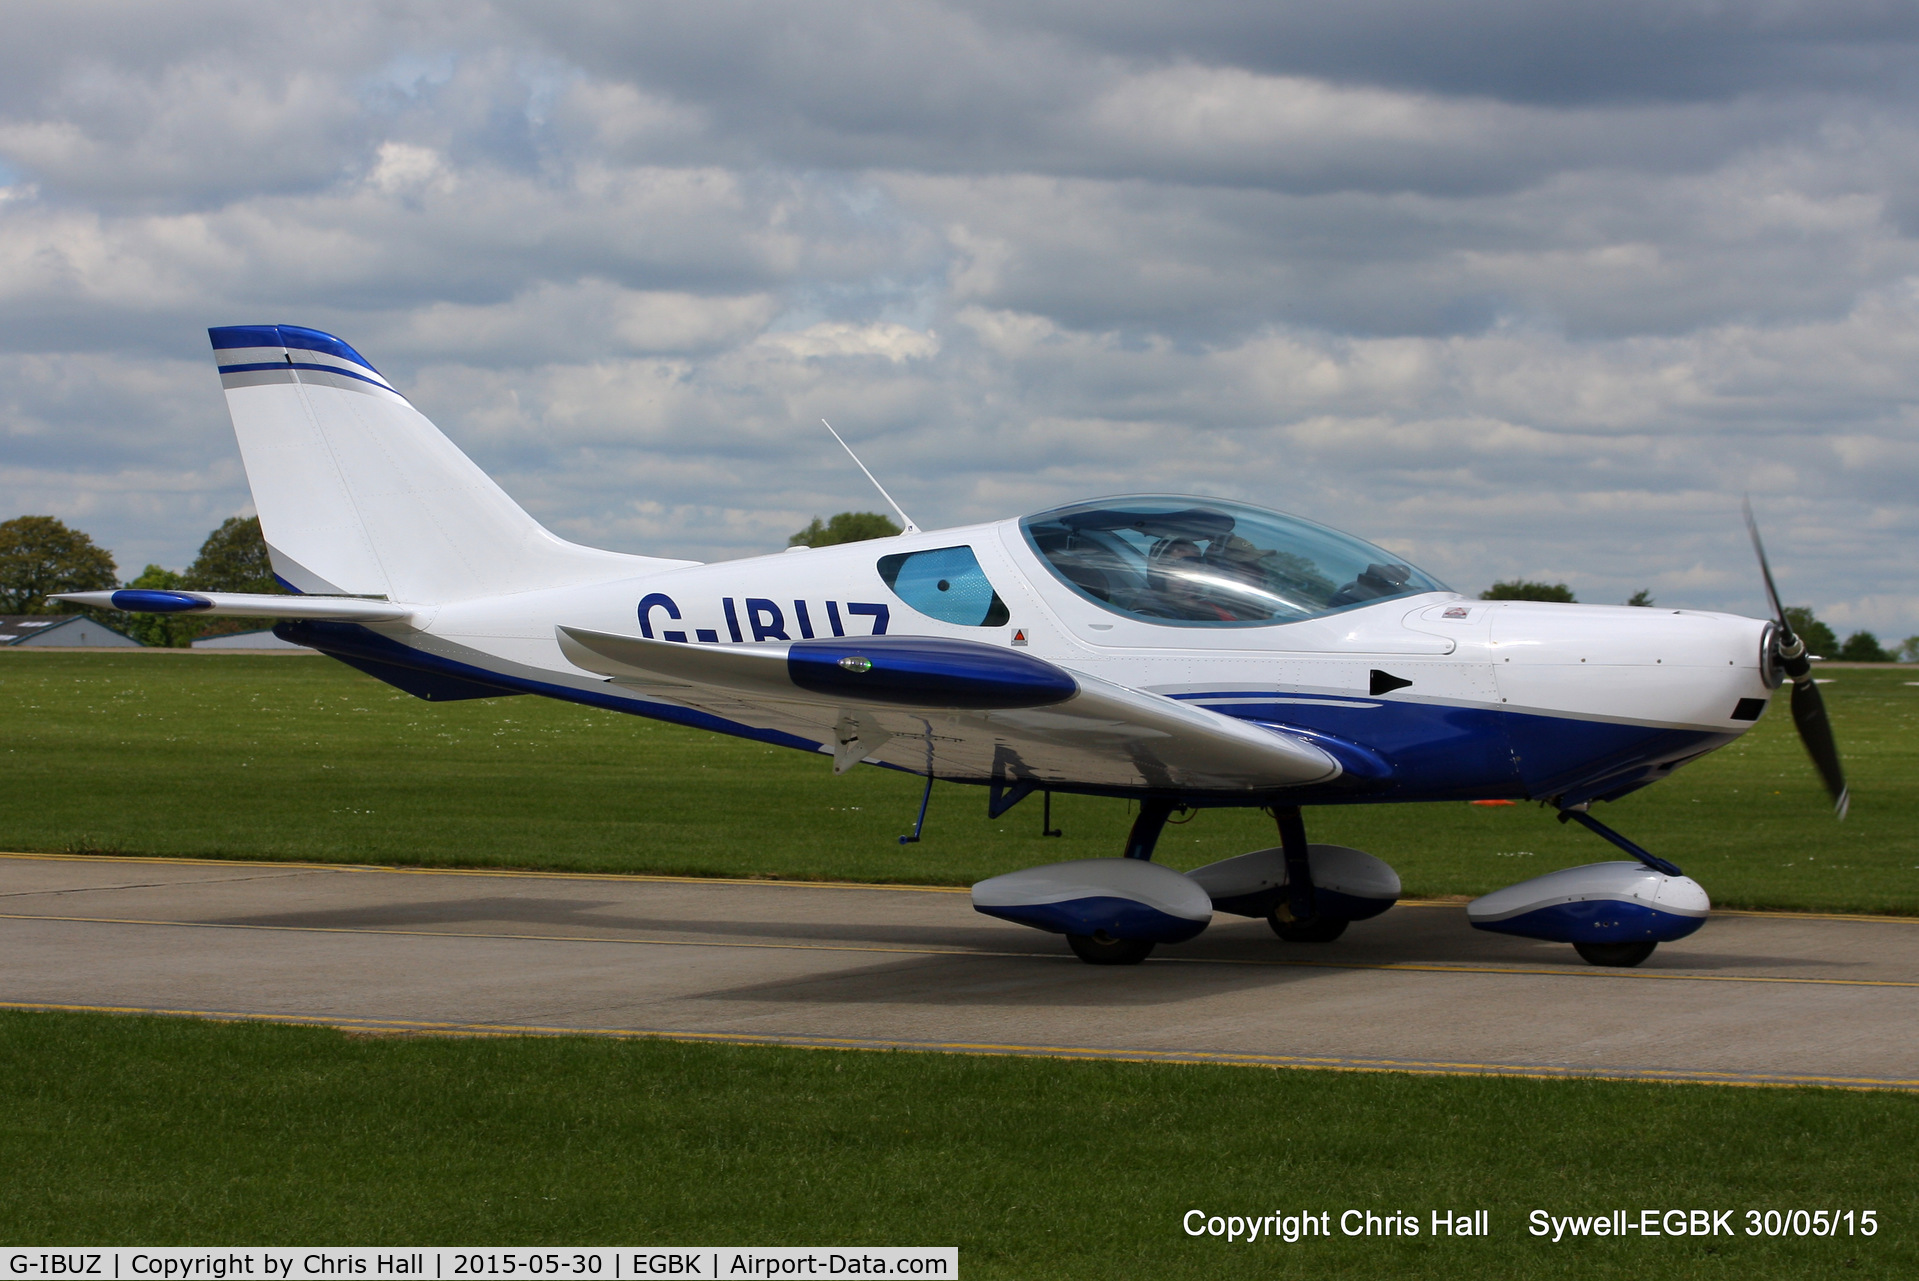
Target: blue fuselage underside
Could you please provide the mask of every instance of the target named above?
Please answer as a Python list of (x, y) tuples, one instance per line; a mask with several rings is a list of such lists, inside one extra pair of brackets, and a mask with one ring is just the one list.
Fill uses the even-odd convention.
[(1304, 735), (1340, 760), (1348, 773), (1327, 788), (1294, 789), (1293, 796), (1310, 800), (1411, 801), (1469, 799), (1566, 797), (1569, 803), (1617, 794), (1663, 777), (1673, 765), (1733, 741), (1736, 734), (1561, 717), (1488, 708), (1385, 700), (1368, 707), (1351, 707), (1351, 701), (1288, 695), (1284, 702), (1208, 701), (1223, 696), (1189, 695), (1185, 699), (1213, 710)]

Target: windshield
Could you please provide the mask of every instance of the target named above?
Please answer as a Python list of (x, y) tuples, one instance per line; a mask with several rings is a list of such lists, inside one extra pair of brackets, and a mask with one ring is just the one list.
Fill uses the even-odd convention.
[(1187, 627), (1291, 623), (1396, 596), (1448, 590), (1444, 585), (1382, 549), (1335, 530), (1278, 512), (1218, 500), (1153, 496), (1109, 499), (1057, 509), (1025, 518), (1020, 525), (1030, 545), (1058, 578), (1087, 598), (1118, 614)]

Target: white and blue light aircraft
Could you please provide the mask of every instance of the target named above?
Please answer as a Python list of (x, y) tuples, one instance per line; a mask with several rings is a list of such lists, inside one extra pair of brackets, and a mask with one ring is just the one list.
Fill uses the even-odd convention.
[[(1216, 912), (1267, 918), (1282, 940), (1324, 943), (1397, 900), (1399, 877), (1369, 853), (1307, 842), (1302, 806), (1502, 798), (1545, 802), (1633, 856), (1545, 875), (1474, 901), (1468, 918), (1483, 929), (1572, 944), (1595, 965), (1631, 965), (1701, 926), (1710, 904), (1695, 881), (1593, 818), (1588, 808), (1654, 782), (1746, 732), (1789, 678), (1794, 719), (1843, 817), (1846, 789), (1809, 661), (1771, 590), (1773, 622), (1698, 611), (1468, 600), (1380, 547), (1306, 520), (1234, 502), (1162, 495), (1104, 498), (1004, 521), (856, 543), (714, 564), (615, 553), (572, 544), (543, 529), (345, 341), (308, 328), (262, 324), (209, 331), (275, 573), (294, 596), (139, 590), (66, 594), (62, 600), (124, 610), (278, 618), (275, 631), (427, 700), (540, 694), (826, 755), (837, 773), (868, 763), (986, 787), (992, 817), (1038, 790), (1133, 798), (1140, 806), (1122, 857), (1055, 863), (975, 885), (979, 911), (1060, 934), (1089, 963), (1126, 964), (1200, 933)], [(1150, 861), (1163, 826), (1176, 809), (1259, 806), (1275, 815), (1280, 844), (1182, 874)]]

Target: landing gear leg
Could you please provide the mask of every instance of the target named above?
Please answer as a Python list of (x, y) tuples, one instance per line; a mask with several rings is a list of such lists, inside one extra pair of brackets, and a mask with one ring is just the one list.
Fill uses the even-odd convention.
[(1165, 826), (1175, 806), (1173, 801), (1157, 798), (1146, 798), (1141, 801), (1140, 811), (1131, 829), (1124, 852), (1125, 858), (1150, 860)]
[(1684, 875), (1678, 866), (1645, 850), (1590, 815), (1584, 803), (1559, 810), (1558, 819), (1561, 823), (1576, 822), (1615, 845), (1648, 867), (1668, 877)]
[[(1089, 935), (1067, 934), (1067, 941), (1077, 956), (1088, 964), (1109, 965), (1139, 964), (1154, 950), (1155, 942), (1135, 939), (1119, 939), (1100, 931)], [(1143, 800), (1125, 846), (1124, 858), (1150, 861), (1158, 840), (1175, 806), (1174, 801), (1150, 797)]]
[(1309, 848), (1302, 816), (1297, 806), (1280, 806), (1273, 809), (1280, 836), (1287, 875), (1287, 896), (1273, 906), (1268, 918), (1270, 926), (1281, 939), (1290, 942), (1330, 943), (1343, 933), (1348, 923), (1345, 918), (1320, 914), (1310, 866)]

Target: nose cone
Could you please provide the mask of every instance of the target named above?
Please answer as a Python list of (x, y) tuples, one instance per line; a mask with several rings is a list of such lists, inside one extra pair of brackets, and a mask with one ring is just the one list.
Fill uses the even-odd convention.
[(1762, 679), (1761, 654), (1766, 622), (1732, 615), (1647, 608), (1506, 602), (1491, 618), (1488, 650), (1501, 699), (1513, 710), (1738, 733), (1751, 726), (1765, 706), (1770, 693)]

